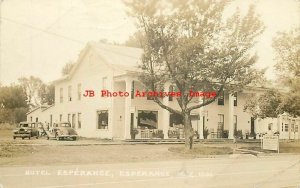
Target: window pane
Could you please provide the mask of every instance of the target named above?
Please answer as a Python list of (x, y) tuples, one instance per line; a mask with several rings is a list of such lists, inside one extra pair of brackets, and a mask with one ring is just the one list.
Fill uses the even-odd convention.
[(81, 128), (81, 113), (78, 113), (78, 128)]
[(63, 88), (60, 88), (60, 103), (64, 102), (63, 101)]
[(97, 113), (98, 119), (98, 123), (97, 128), (100, 129), (108, 129), (108, 111), (106, 110), (101, 110), (103, 111), (98, 111)]
[(68, 100), (71, 101), (72, 101), (72, 86), (68, 86)]
[(234, 106), (237, 106), (237, 92), (235, 92), (234, 95)]
[(218, 105), (224, 105), (224, 92), (223, 90), (218, 98)]
[(138, 125), (140, 128), (157, 129), (158, 125), (157, 123), (158, 117), (158, 112), (156, 111), (147, 111), (141, 110), (139, 111), (138, 112)]

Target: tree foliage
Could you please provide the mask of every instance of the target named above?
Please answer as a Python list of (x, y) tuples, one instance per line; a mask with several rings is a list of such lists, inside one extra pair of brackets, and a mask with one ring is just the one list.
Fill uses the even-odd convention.
[(282, 94), (283, 98), (281, 106), (282, 110), (294, 116), (300, 116), (300, 28), (296, 28), (288, 32), (283, 32), (278, 34), (274, 39), (273, 46), (277, 54), (276, 58), (277, 62), (275, 67), (280, 80), (284, 87), (288, 88), (288, 92)]
[(27, 96), (27, 100), (26, 100), (28, 104), (31, 109), (41, 105), (42, 100), (41, 99), (43, 94), (43, 90), (44, 84), (40, 78), (32, 76), (28, 77), (30, 78), (22, 77), (18, 79), (18, 80), (20, 84)]
[(282, 113), (282, 107), (281, 109), (282, 100), (282, 96), (278, 91), (274, 90), (270, 90), (266, 92), (259, 96), (253, 96), (247, 101), (245, 107), (244, 105), (244, 110), (252, 115), (252, 117), (257, 118), (261, 118), (263, 119), (267, 117), (275, 118), (280, 114)]
[(0, 86), (0, 123), (4, 123), (5, 122), (10, 123), (14, 123), (26, 120), (26, 114), (28, 110), (28, 106), (26, 102), (26, 98), (27, 98), (26, 94), (20, 86)]
[(296, 28), (288, 32), (284, 32), (278, 33), (278, 35), (274, 38), (273, 45), (274, 50), (275, 48), (277, 62), (275, 66), (278, 75), (280, 79), (285, 81), (285, 83), (290, 82), (290, 83), (294, 81), (298, 82), (300, 77), (300, 28)]
[(67, 62), (69, 63), (66, 63), (62, 69), (62, 73), (63, 77), (64, 75), (68, 75), (72, 69), (74, 65), (75, 64), (71, 62)]
[(54, 85), (48, 85), (44, 83), (43, 82), (40, 78), (32, 76), (31, 76), (27, 78), (26, 77), (22, 77), (18, 79), (21, 87), (26, 94), (27, 98), (26, 100), (28, 105), (29, 105), (30, 110), (38, 106), (40, 106), (44, 104), (48, 104), (49, 105), (54, 104), (54, 93), (55, 93), (54, 89)]
[(129, 38), (124, 44), (126, 46), (130, 47), (141, 48), (143, 47), (143, 43), (144, 37), (142, 33), (142, 32), (139, 31), (135, 33), (131, 36)]
[[(251, 50), (255, 42), (256, 37), (262, 33), (264, 27), (262, 23), (256, 15), (254, 6), (249, 7), (247, 14), (243, 16), (237, 11), (226, 20), (223, 15), (224, 8), (228, 5), (228, 1), (207, 0), (203, 1), (193, 0), (154, 1), (148, 0), (134, 0), (126, 3), (129, 8), (129, 14), (133, 16), (137, 19), (137, 24), (144, 37), (143, 46), (144, 52), (140, 66), (143, 72), (140, 76), (140, 80), (149, 90), (158, 91), (163, 90), (163, 86), (168, 83), (174, 85), (182, 95), (176, 99), (181, 109), (175, 109), (162, 103), (161, 99), (155, 98), (154, 101), (163, 108), (173, 113), (179, 114), (184, 118), (186, 146), (191, 148), (193, 133), (191, 126), (190, 115), (191, 111), (193, 110), (212, 103), (223, 90), (231, 93), (242, 90), (245, 85), (252, 84), (262, 77), (262, 73), (256, 70), (253, 66), (257, 58), (255, 54)], [(191, 89), (195, 91), (216, 91), (217, 96), (209, 99), (199, 104), (194, 102), (193, 98), (188, 95)]]
[(276, 72), (277, 73), (279, 86), (287, 91), (269, 91), (262, 95), (257, 97), (252, 98), (245, 107), (245, 110), (251, 113), (256, 117), (264, 118), (269, 117), (276, 117), (284, 112), (286, 112), (293, 116), (300, 116), (300, 28), (294, 29), (288, 32), (281, 32), (274, 38), (273, 43), (273, 47), (276, 53), (276, 60), (277, 62), (275, 66)]

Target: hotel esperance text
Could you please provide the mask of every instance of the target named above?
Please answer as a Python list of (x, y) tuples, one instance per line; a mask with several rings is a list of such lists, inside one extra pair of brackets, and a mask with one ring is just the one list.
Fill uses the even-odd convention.
[[(181, 97), (183, 93), (179, 92), (175, 92), (155, 91), (141, 91), (137, 90), (133, 92), (116, 91), (102, 90), (99, 93), (101, 97), (130, 97), (128, 96), (134, 95), (134, 97), (160, 97), (158, 98), (165, 97)], [(190, 90), (189, 93), (188, 93), (190, 97), (198, 97), (209, 98), (213, 98), (217, 96), (217, 94), (215, 91), (209, 92), (204, 92), (194, 91)], [(82, 95), (85, 97), (94, 97), (96, 94), (94, 90), (85, 90), (84, 94)]]

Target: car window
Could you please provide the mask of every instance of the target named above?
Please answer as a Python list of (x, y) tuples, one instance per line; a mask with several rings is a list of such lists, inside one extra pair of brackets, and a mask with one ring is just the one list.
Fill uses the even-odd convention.
[(70, 124), (68, 123), (61, 123), (60, 126), (63, 127), (70, 127)]
[(28, 124), (21, 124), (20, 127), (28, 127)]

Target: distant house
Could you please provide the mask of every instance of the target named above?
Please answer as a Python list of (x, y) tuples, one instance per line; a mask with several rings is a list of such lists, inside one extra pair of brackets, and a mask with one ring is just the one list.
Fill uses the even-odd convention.
[[(49, 124), (51, 128), (55, 122), (64, 121), (69, 121), (76, 130), (80, 136), (114, 139), (120, 139), (122, 140), (131, 138), (131, 130), (134, 128), (138, 130), (137, 138), (146, 139), (159, 137), (162, 132), (165, 139), (172, 138), (183, 138), (183, 128), (181, 118), (161, 108), (148, 97), (138, 97), (134, 95), (138, 91), (145, 91), (144, 87), (138, 80), (137, 74), (139, 70), (137, 66), (143, 52), (141, 49), (128, 47), (111, 45), (96, 43), (88, 43), (86, 47), (80, 54), (76, 64), (72, 69), (69, 75), (54, 81), (55, 89), (55, 104), (47, 108), (41, 107), (32, 111), (27, 114), (27, 121), (39, 121)], [(257, 138), (259, 133), (267, 132), (271, 120), (263, 120), (255, 119), (249, 114), (243, 111), (244, 104), (248, 98), (265, 90), (262, 88), (249, 88), (242, 92), (230, 95), (225, 91), (214, 103), (199, 109), (192, 111), (192, 125), (194, 130), (197, 131), (199, 138), (204, 138), (208, 132), (207, 138), (227, 138), (231, 139), (235, 136), (246, 138)], [(162, 102), (178, 109), (177, 101), (171, 97), (163, 97)], [(298, 139), (299, 126), (300, 120), (295, 120), (293, 131), (298, 131), (293, 136)], [(110, 93), (113, 96), (109, 97), (101, 96), (103, 90)], [(279, 131), (281, 128), (277, 122), (273, 127), (274, 131)], [(164, 90), (171, 91), (174, 89), (171, 85), (166, 85)], [(113, 93), (111, 92), (127, 92), (128, 96), (120, 96), (119, 93)], [(198, 97), (192, 102), (196, 103), (201, 102), (202, 98)], [(92, 90), (88, 94), (86, 90)]]

